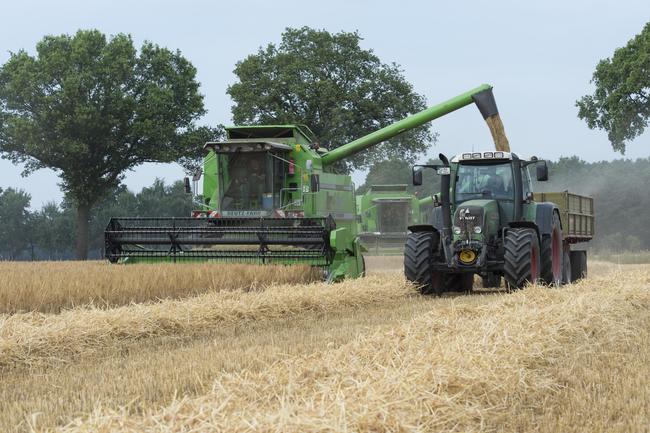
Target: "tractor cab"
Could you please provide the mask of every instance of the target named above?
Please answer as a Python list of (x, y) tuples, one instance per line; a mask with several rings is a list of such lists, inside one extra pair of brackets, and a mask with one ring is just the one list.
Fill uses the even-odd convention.
[[(489, 223), (492, 232), (496, 230), (519, 217), (517, 210), (525, 199), (525, 195), (532, 191), (528, 169), (529, 161), (521, 160), (514, 154), (507, 152), (475, 152), (458, 155), (451, 160), (451, 170), (455, 175), (450, 178), (451, 186), (450, 190), (451, 206), (455, 221), (459, 224), (466, 222), (465, 214), (471, 209), (480, 214), (490, 212), (489, 218), (482, 223)], [(454, 233), (458, 232), (463, 231), (460, 225), (454, 224)]]

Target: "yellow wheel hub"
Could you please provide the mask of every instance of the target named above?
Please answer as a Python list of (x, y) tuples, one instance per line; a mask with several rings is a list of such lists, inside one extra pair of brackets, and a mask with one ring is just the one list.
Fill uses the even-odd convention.
[(477, 256), (475, 251), (466, 249), (459, 252), (459, 259), (462, 263), (466, 264), (470, 264), (474, 262), (475, 261)]

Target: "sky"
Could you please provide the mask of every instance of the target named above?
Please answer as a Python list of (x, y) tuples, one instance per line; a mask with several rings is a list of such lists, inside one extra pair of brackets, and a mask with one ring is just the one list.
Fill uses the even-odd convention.
[[(402, 1), (330, 0), (317, 2), (283, 0), (265, 1), (243, 0), (236, 1), (96, 0), (19, 1), (3, 0), (0, 9), (0, 63), (6, 62), (11, 52), (24, 49), (32, 53), (37, 42), (46, 34), (73, 34), (79, 29), (95, 28), (107, 34), (130, 33), (138, 48), (145, 39), (179, 51), (196, 66), (207, 112), (199, 124), (231, 124), (231, 101), (225, 90), (235, 79), (233, 72), (235, 63), (270, 42), (279, 42), (284, 28), (306, 26), (331, 31), (358, 31), (363, 40), (362, 47), (373, 50), (384, 63), (399, 63), (407, 80), (433, 105), (484, 83), (491, 83), (513, 152), (550, 159), (576, 155), (587, 161), (609, 160), (623, 157), (612, 150), (604, 131), (590, 130), (577, 116), (576, 100), (594, 90), (590, 80), (597, 62), (612, 55), (614, 49), (625, 45), (650, 19), (649, 0), (589, 1), (584, 0), (506, 1)], [(439, 133), (439, 141), (422, 160), (442, 152), (451, 155), (473, 149), (490, 149), (492, 145), (488, 130), (475, 107), (468, 107), (432, 122), (433, 130)], [(33, 209), (62, 198), (56, 173), (43, 169), (27, 177), (21, 177), (22, 168), (0, 159), (0, 188), (17, 187), (31, 193)], [(158, 177), (170, 182), (184, 177), (182, 169), (174, 164), (145, 164), (128, 173), (125, 182), (130, 189), (138, 191)], [(626, 158), (650, 157), (650, 133), (646, 132), (627, 145)], [(357, 184), (363, 183), (366, 174), (357, 171), (353, 177)]]

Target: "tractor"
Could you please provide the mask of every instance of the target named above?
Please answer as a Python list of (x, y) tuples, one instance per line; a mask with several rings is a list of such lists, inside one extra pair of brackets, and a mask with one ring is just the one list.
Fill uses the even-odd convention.
[(461, 153), (450, 160), (443, 154), (439, 155), (439, 164), (413, 166), (413, 183), (420, 186), (423, 181), (423, 169), (432, 169), (440, 177), (440, 192), (432, 197), (434, 208), (430, 224), (410, 225), (404, 253), (404, 269), (406, 278), (416, 284), (424, 294), (439, 294), (449, 291), (471, 292), (475, 274), (482, 277), (484, 287), (500, 287), (502, 277), (508, 289), (518, 289), (529, 283), (541, 282), (551, 285), (558, 285), (583, 278), (587, 273), (586, 251), (579, 248), (580, 244), (590, 240), (594, 233), (593, 199), (566, 192), (534, 194), (529, 169), (535, 167), (536, 181), (541, 182), (548, 180), (548, 168), (546, 162), (535, 157), (521, 158), (515, 153), (499, 151)]

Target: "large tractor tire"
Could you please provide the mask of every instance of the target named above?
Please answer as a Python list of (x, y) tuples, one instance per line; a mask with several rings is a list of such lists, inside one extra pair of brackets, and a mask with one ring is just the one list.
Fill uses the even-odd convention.
[(561, 285), (563, 281), (563, 272), (564, 252), (563, 237), (559, 215), (553, 212), (553, 220), (550, 234), (543, 235), (541, 239), (540, 250), (540, 265), (541, 263), (540, 273), (541, 279), (545, 284), (557, 286)]
[(432, 267), (439, 244), (439, 234), (436, 232), (416, 232), (408, 234), (406, 241), (404, 253), (404, 269), (407, 280), (412, 282), (418, 286), (421, 293), (424, 294), (441, 293), (443, 280), (444, 275), (438, 272), (433, 272)]
[(587, 256), (586, 251), (570, 251), (571, 273), (571, 283), (587, 277)]
[(526, 228), (514, 228), (507, 231), (504, 244), (505, 250), (505, 256), (504, 275), (506, 282), (508, 288), (512, 290), (524, 287), (526, 283), (536, 283), (540, 277), (540, 248), (537, 234), (534, 229)]

